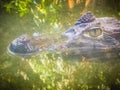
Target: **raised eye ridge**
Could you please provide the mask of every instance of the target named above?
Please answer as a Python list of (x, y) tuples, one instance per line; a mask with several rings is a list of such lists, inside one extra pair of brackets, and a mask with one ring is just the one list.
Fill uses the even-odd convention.
[(74, 33), (75, 34), (76, 33), (74, 29), (71, 29), (65, 32), (66, 33)]

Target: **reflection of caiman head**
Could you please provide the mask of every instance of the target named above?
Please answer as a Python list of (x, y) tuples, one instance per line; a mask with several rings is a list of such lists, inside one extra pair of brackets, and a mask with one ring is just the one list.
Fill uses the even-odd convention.
[(120, 34), (120, 21), (116, 20), (118, 19), (108, 17), (100, 18), (96, 18), (89, 12), (88, 12), (80, 18), (73, 26), (74, 27), (69, 28), (66, 32), (63, 33), (63, 36), (67, 37), (68, 41), (67, 43), (67, 47), (72, 48), (72, 47), (74, 48), (75, 47), (81, 50), (87, 50), (91, 49), (98, 50), (109, 50), (113, 48), (119, 48)]

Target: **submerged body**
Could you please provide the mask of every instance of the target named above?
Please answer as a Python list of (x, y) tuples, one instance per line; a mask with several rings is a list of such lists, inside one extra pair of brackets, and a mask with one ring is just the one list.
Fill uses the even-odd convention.
[[(8, 48), (10, 52), (16, 53), (19, 54), (30, 54), (46, 50), (58, 50), (64, 52), (64, 51), (70, 53), (79, 54), (83, 53), (92, 52), (92, 51), (96, 53), (97, 52), (102, 52), (118, 50), (116, 51), (119, 52), (120, 46), (120, 21), (114, 18), (110, 17), (97, 18), (89, 12), (88, 12), (82, 16), (81, 17), (75, 24), (62, 34), (62, 37), (66, 37), (66, 40), (62, 41), (64, 42), (59, 42), (52, 44), (50, 43), (42, 47), (40, 46), (43, 44), (40, 44), (44, 41), (45, 44), (47, 42), (43, 39), (35, 37), (31, 37), (27, 35), (23, 35), (19, 37), (12, 41)], [(49, 39), (46, 40), (49, 41)], [(40, 43), (35, 43), (38, 42)]]

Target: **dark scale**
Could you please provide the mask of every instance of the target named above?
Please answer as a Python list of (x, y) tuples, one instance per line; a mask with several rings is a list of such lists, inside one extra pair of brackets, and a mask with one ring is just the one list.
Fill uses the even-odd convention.
[(92, 14), (91, 12), (88, 12), (82, 16), (81, 17), (74, 25), (78, 25), (83, 23), (87, 23), (91, 22), (95, 20), (95, 18)]

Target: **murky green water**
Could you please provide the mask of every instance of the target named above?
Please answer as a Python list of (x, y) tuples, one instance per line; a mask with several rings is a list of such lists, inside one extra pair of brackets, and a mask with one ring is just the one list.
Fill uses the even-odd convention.
[[(39, 75), (36, 74), (26, 59), (23, 62), (21, 57), (12, 55), (8, 53), (7, 48), (10, 42), (17, 37), (21, 35), (26, 33), (32, 35), (34, 32), (47, 33), (47, 35), (51, 34), (60, 35), (62, 31), (65, 31), (68, 27), (72, 26), (75, 21), (79, 18), (81, 14), (80, 15), (81, 10), (80, 9), (79, 10), (80, 6), (77, 6), (76, 8), (72, 10), (66, 9), (58, 15), (60, 22), (50, 23), (46, 22), (42, 24), (38, 27), (35, 22), (33, 18), (33, 16), (29, 15), (29, 14), (23, 17), (18, 17), (20, 16), (16, 13), (13, 13), (9, 14), (3, 11), (0, 12), (0, 83), (2, 88), (4, 88), (4, 90), (8, 87), (13, 90), (13, 89), (15, 90), (19, 88), (22, 88), (19, 90), (23, 90), (23, 87), (25, 83), (28, 90), (29, 89), (34, 87), (34, 84), (36, 84), (35, 87), (39, 86), (41, 84), (38, 79), (39, 79)], [(93, 11), (98, 17), (105, 16), (117, 16), (113, 13), (108, 11), (110, 10), (109, 9), (102, 12), (100, 11), (104, 10), (102, 8), (99, 10), (100, 9)], [(120, 59), (115, 57), (116, 61)], [(27, 81), (28, 78), (26, 77), (29, 77), (29, 80)], [(10, 82), (12, 82), (11, 86), (10, 83)], [(15, 81), (19, 80), (18, 81), (18, 82)], [(108, 57), (110, 56), (109, 54)], [(23, 84), (21, 83), (24, 82)], [(39, 59), (38, 57), (37, 59)], [(37, 90), (37, 88), (35, 89)], [(107, 11), (109, 12), (106, 12)]]

